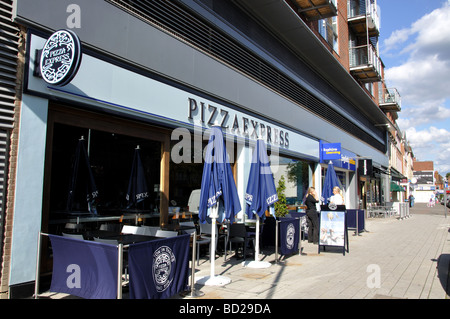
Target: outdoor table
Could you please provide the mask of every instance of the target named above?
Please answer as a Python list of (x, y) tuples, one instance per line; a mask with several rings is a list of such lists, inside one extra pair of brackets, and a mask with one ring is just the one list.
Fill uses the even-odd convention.
[(174, 231), (178, 231), (179, 234), (184, 234), (186, 230), (196, 229), (195, 225), (193, 226), (184, 225), (174, 224), (168, 224), (161, 228), (161, 229), (166, 230)]
[(161, 239), (161, 237), (151, 236), (132, 234), (117, 234), (115, 235), (105, 236), (99, 237), (99, 238), (111, 240), (117, 240), (119, 244), (128, 245), (140, 242), (153, 241), (151, 240)]
[(118, 232), (105, 230), (88, 230), (82, 232), (83, 237), (87, 240), (92, 240), (95, 238), (106, 238), (109, 236), (114, 236), (119, 234)]

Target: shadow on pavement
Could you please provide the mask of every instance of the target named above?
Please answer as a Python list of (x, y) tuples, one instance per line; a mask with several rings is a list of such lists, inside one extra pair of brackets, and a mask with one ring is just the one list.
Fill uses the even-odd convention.
[(438, 276), (441, 284), (443, 288), (447, 295), (448, 296), (450, 296), (450, 254), (444, 254), (440, 255), (437, 261)]

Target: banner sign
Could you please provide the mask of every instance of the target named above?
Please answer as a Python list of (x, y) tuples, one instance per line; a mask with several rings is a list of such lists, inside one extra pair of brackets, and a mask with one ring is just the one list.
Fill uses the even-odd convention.
[(347, 220), (347, 228), (350, 229), (358, 229), (358, 233), (363, 231), (365, 229), (365, 225), (364, 210), (360, 209), (347, 209), (347, 216), (346, 214)]
[(353, 171), (356, 171), (356, 154), (355, 154), (344, 149), (342, 149), (341, 152), (341, 163), (334, 163), (337, 161), (333, 161), (333, 164), (336, 166), (334, 167), (339, 167)]
[(189, 273), (189, 254), (190, 234), (163, 239), (133, 244), (129, 246), (128, 257), (129, 281), (129, 287), (130, 299), (161, 299), (168, 298), (180, 292), (187, 290)]
[(118, 251), (117, 246), (92, 241), (88, 241), (64, 237), (53, 235), (49, 235), (53, 251), (53, 271), (50, 290), (52, 292), (64, 293), (88, 299), (115, 299), (117, 296)]
[(336, 160), (340, 160), (341, 158), (341, 144), (339, 143), (324, 143), (320, 140), (320, 157), (321, 161)]
[(344, 247), (346, 238), (346, 213), (344, 205), (326, 205), (322, 205), (320, 215), (320, 225), (319, 242), (319, 246), (340, 246)]
[(371, 176), (373, 173), (373, 169), (372, 160), (370, 159), (359, 159), (358, 162), (358, 174), (362, 176)]
[(294, 218), (280, 218), (280, 251), (281, 255), (287, 255), (298, 251), (299, 236), (300, 232), (299, 225), (299, 220)]

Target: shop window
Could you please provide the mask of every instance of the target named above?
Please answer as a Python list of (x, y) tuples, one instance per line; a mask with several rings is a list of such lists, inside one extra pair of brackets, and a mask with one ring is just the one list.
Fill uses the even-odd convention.
[[(160, 142), (125, 135), (55, 123), (54, 128), (52, 148), (50, 196), (50, 218), (60, 218), (59, 213), (67, 213), (67, 204), (68, 194), (72, 177), (72, 171), (77, 144), (79, 139), (83, 136), (93, 175), (98, 191), (98, 199), (95, 207), (99, 215), (120, 215), (125, 213), (127, 209), (127, 202), (126, 198), (135, 148), (139, 145), (141, 158), (144, 169), (145, 178), (149, 189), (148, 197), (133, 209), (159, 212), (159, 190), (160, 178), (161, 146)], [(82, 214), (88, 212), (87, 203), (81, 192), (77, 193), (72, 208), (71, 214)]]
[[(204, 165), (204, 156), (208, 141), (204, 136), (201, 142), (192, 140), (188, 141), (174, 137), (171, 141), (170, 153), (171, 157), (169, 173), (169, 205), (179, 207), (181, 211), (187, 211), (189, 198), (193, 190), (201, 189), (201, 184)], [(234, 170), (235, 164), (236, 144), (228, 142), (226, 145), (228, 157), (230, 160), (231, 169)], [(189, 138), (194, 136), (188, 134)]]
[[(203, 141), (202, 148), (194, 148), (193, 144), (190, 151), (190, 160), (185, 160), (175, 163), (171, 155), (169, 174), (169, 200), (170, 206), (180, 207), (181, 211), (185, 211), (187, 209), (189, 197), (193, 190), (200, 189), (202, 180), (203, 168), (202, 151), (207, 144), (207, 141)], [(179, 140), (171, 140), (171, 154), (172, 154), (174, 147), (177, 147)], [(183, 148), (178, 151), (183, 152)], [(181, 153), (180, 156), (185, 155)]]
[(308, 187), (310, 186), (310, 182), (309, 178), (310, 174), (310, 163), (302, 160), (298, 160), (280, 156), (278, 165), (270, 165), (274, 174), (275, 186), (278, 187), (279, 180), (284, 176), (286, 188), (285, 194), (288, 206), (296, 206), (303, 205)]

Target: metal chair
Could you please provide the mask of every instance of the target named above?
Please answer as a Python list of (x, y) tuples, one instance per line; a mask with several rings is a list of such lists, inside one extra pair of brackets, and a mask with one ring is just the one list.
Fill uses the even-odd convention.
[[(255, 238), (251, 237), (249, 237), (244, 223), (235, 223), (229, 225), (228, 233), (228, 237), (227, 244), (229, 243), (230, 247), (229, 251), (230, 250), (232, 249), (232, 245), (233, 243), (238, 245), (242, 244), (243, 246), (243, 257), (244, 261), (246, 259), (246, 255), (247, 247), (249, 242), (252, 241), (253, 245), (254, 248), (255, 246)], [(227, 256), (227, 252), (225, 250), (225, 261)], [(236, 256), (237, 254), (237, 247), (236, 249)]]
[(208, 244), (209, 246), (209, 250), (208, 250), (210, 253), (211, 245), (210, 247), (211, 241), (211, 236), (210, 238), (211, 232), (211, 225), (209, 224), (204, 224), (200, 223), (199, 225), (200, 231), (200, 238), (196, 240), (197, 246), (197, 265), (199, 265), (200, 251), (200, 246)]
[(62, 233), (63, 237), (71, 238), (75, 239), (84, 240), (84, 238), (82, 234), (76, 234), (64, 233), (64, 232)]
[(156, 226), (140, 226), (139, 229), (138, 234), (142, 235), (151, 236), (156, 236), (157, 231), (161, 229), (160, 228)]
[(158, 237), (166, 237), (164, 238), (174, 237), (178, 235), (178, 232), (174, 231), (170, 231), (162, 230), (158, 229), (155, 236)]
[(104, 244), (118, 245), (118, 241), (115, 239), (106, 239), (94, 237), (94, 241), (97, 242), (106, 243)]
[(124, 234), (137, 234), (138, 230), (141, 227), (136, 226), (124, 225), (121, 232)]

